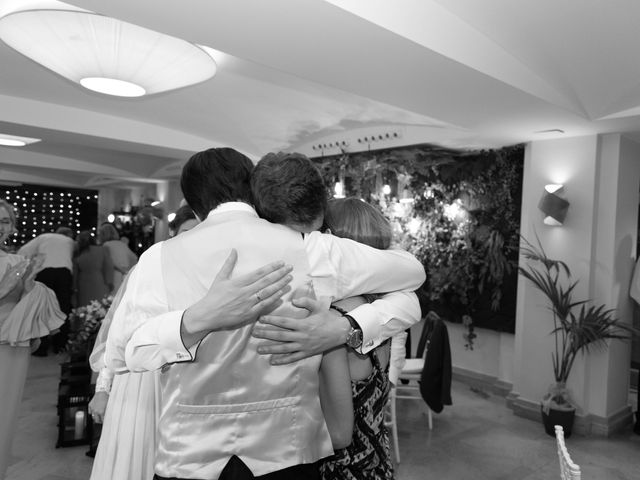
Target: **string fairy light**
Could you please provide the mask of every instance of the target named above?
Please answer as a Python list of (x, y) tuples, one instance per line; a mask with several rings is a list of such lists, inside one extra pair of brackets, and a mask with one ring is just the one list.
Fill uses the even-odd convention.
[(93, 190), (65, 189), (54, 187), (27, 185), (20, 186), (0, 186), (0, 192), (4, 193), (5, 200), (16, 207), (18, 232), (5, 241), (10, 246), (18, 247), (40, 234), (49, 232), (57, 225), (67, 225), (79, 231), (83, 229), (91, 229), (95, 230), (97, 222), (97, 193)]

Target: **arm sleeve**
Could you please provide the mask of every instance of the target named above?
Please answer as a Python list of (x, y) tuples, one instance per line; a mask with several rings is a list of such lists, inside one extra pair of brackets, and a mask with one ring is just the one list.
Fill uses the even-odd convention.
[(131, 274), (121, 302), (115, 311), (112, 325), (110, 329), (105, 348), (105, 359), (107, 366), (116, 372), (131, 371), (147, 371), (159, 369), (166, 364), (193, 360), (199, 343), (188, 349), (183, 344), (180, 331), (183, 311), (170, 311), (163, 282), (161, 264), (161, 244), (156, 244), (145, 252)]
[(364, 304), (349, 312), (360, 326), (363, 332), (363, 343), (359, 353), (366, 353), (379, 345), (387, 339), (406, 330), (421, 320), (421, 311), (419, 302), (414, 292), (394, 292), (383, 296), (379, 299), (370, 304)]
[(18, 254), (27, 257), (32, 257), (36, 255), (38, 251), (38, 247), (40, 242), (40, 237), (36, 237), (22, 246), (18, 251)]
[(109, 368), (103, 367), (99, 372), (95, 384), (95, 392), (104, 392), (108, 394), (110, 393), (114, 374)]
[(349, 312), (363, 330), (363, 343), (360, 353), (366, 353), (394, 335), (405, 330), (420, 321), (421, 315), (420, 305), (414, 291), (422, 285), (426, 278), (423, 265), (412, 255), (402, 250), (379, 250), (348, 239), (313, 232), (305, 237), (305, 244), (310, 264), (310, 275), (317, 293), (319, 297), (328, 296), (333, 300), (337, 300), (360, 294), (390, 292), (371, 304), (364, 304)]
[(365, 293), (380, 293), (398, 291), (412, 292), (421, 286), (426, 277), (423, 265), (412, 255), (402, 250), (379, 250), (351, 240), (317, 232), (305, 236), (305, 246), (310, 265), (310, 274), (317, 296), (329, 296), (333, 301)]
[(389, 380), (395, 385), (397, 385), (399, 376), (406, 363), (406, 352), (405, 345), (408, 334), (405, 331), (395, 335), (391, 339), (389, 370)]

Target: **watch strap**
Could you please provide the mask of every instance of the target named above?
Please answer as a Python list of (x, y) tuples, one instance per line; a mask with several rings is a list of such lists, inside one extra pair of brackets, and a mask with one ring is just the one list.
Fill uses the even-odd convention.
[[(329, 307), (340, 313), (343, 317), (347, 319), (351, 327), (346, 340), (347, 345), (353, 348), (359, 348), (362, 344), (362, 329), (355, 319), (345, 310), (336, 306), (332, 305)], [(359, 341), (353, 342), (356, 337)]]

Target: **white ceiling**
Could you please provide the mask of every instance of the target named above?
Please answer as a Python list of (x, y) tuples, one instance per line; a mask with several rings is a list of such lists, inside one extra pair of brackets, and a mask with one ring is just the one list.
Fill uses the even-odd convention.
[[(121, 186), (178, 176), (181, 165), (193, 152), (213, 146), (231, 146), (256, 159), (271, 150), (295, 150), (315, 157), (322, 152), (312, 146), (327, 145), (324, 154), (338, 153), (335, 143), (345, 142), (348, 152), (428, 142), (455, 148), (497, 147), (539, 139), (619, 131), (640, 139), (640, 2), (633, 0), (267, 0), (108, 0), (68, 0), (66, 4), (52, 0), (0, 0), (0, 16), (18, 9), (80, 7), (217, 49), (218, 74), (207, 82), (175, 91), (133, 99), (114, 98), (88, 91), (30, 61), (0, 42), (0, 133), (39, 138), (43, 141), (22, 148), (0, 147), (0, 183), (20, 182), (80, 187)], [(357, 141), (375, 136), (385, 138), (374, 142)], [(565, 133), (539, 133), (559, 129)]]

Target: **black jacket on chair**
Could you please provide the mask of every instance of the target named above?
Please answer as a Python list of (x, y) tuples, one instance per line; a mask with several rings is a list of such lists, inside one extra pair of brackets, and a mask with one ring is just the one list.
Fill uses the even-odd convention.
[(431, 410), (437, 413), (441, 412), (445, 405), (452, 405), (451, 392), (452, 363), (448, 332), (446, 325), (435, 313), (431, 312), (426, 319), (427, 324), (423, 330), (418, 347), (418, 352), (423, 352), (426, 346), (426, 354), (424, 366), (421, 373), (420, 386), (421, 395)]

